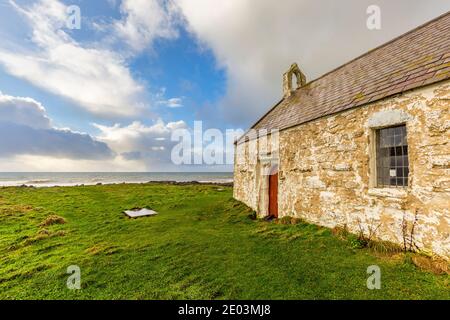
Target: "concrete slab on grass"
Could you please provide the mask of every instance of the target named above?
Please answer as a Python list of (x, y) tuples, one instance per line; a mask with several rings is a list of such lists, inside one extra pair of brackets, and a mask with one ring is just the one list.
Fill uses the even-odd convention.
[(127, 210), (123, 212), (128, 216), (132, 218), (136, 218), (140, 217), (157, 215), (157, 212), (154, 211), (149, 209), (143, 208), (145, 209)]

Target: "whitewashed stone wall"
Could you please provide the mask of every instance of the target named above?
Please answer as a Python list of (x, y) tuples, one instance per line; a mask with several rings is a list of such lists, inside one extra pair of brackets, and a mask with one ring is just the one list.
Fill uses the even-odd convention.
[[(346, 226), (353, 232), (377, 228), (377, 238), (402, 244), (405, 233), (401, 227), (406, 220), (410, 226), (417, 217), (414, 240), (421, 250), (450, 259), (450, 81), (446, 81), (389, 99), (320, 119), (280, 132), (278, 153), (269, 149), (262, 157), (255, 146), (246, 154), (243, 162), (235, 164), (235, 176), (234, 197), (245, 203), (263, 216), (267, 214), (267, 182), (262, 172), (268, 165), (262, 158), (272, 157), (271, 163), (279, 162), (279, 215), (301, 217), (312, 223), (329, 227)], [(374, 182), (374, 128), (406, 123), (410, 165), (409, 184), (408, 188), (377, 188)], [(237, 146), (248, 150), (251, 141)]]

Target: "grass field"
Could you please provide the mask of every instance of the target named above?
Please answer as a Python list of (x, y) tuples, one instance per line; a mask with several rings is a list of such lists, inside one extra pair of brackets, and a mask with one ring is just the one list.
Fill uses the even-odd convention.
[[(348, 240), (338, 238), (328, 229), (303, 223), (288, 225), (249, 219), (250, 210), (232, 199), (232, 188), (198, 185), (187, 186), (148, 184), (42, 188), (0, 188), (0, 299), (280, 299), (450, 299), (450, 283), (448, 275), (437, 275), (419, 270), (406, 256), (383, 256), (366, 249), (354, 249)], [(70, 290), (66, 288), (67, 268), (70, 264), (81, 267), (81, 290)], [(370, 264), (381, 267), (381, 290), (367, 290), (367, 268)], [(128, 219), (121, 211), (135, 207), (149, 207), (159, 212), (158, 216), (135, 219)], [(62, 217), (65, 221), (47, 218), (52, 215)]]

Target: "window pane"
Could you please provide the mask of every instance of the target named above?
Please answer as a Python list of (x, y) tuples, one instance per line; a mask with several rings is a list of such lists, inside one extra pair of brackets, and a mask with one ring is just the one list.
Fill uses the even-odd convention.
[(395, 166), (396, 164), (396, 157), (390, 157), (390, 166)]
[(397, 135), (394, 137), (394, 140), (396, 146), (403, 144), (402, 143), (402, 141), (401, 136)]
[(391, 147), (390, 149), (389, 147), (389, 152), (390, 150), (389, 154), (391, 157), (395, 157), (395, 151), (396, 151), (395, 147)]
[(408, 167), (409, 163), (408, 158), (408, 149), (406, 135), (406, 125), (377, 130), (377, 144), (376, 148), (377, 164), (377, 182), (378, 186), (407, 186), (409, 170)]

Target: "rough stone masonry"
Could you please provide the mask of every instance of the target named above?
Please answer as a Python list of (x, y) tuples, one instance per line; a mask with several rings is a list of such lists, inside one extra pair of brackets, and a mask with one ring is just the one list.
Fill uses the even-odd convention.
[[(408, 249), (418, 249), (450, 260), (450, 37), (450, 12), (439, 17), (361, 56), (309, 83), (295, 63), (283, 76), (284, 98), (251, 127), (248, 133), (237, 141), (234, 174), (234, 197), (254, 209), (260, 217), (271, 215), (280, 218), (286, 216), (300, 217), (312, 223), (328, 227), (345, 227), (353, 233), (373, 234), (374, 238), (404, 245), (408, 242)], [(407, 148), (407, 158), (402, 165), (403, 176), (397, 176), (397, 153), (382, 156), (386, 150), (380, 147), (381, 133), (401, 127), (403, 148)], [(292, 86), (292, 76), (297, 78), (297, 89)], [(399, 178), (406, 184), (398, 185)], [(394, 158), (394, 164), (385, 164)]]
[[(397, 98), (377, 102), (364, 107), (350, 110), (286, 130), (279, 133), (279, 151), (275, 156), (279, 166), (279, 205), (280, 217), (287, 216), (301, 217), (312, 223), (328, 227), (345, 226), (352, 232), (358, 233), (362, 227), (367, 232), (376, 228), (376, 238), (403, 244), (404, 237), (403, 226), (406, 220), (410, 229), (416, 218), (417, 222), (414, 233), (414, 241), (420, 249), (448, 258), (450, 257), (450, 154), (449, 146), (450, 136), (450, 81), (418, 90)], [(371, 181), (371, 162), (372, 129), (399, 123), (406, 123), (410, 166), (408, 188), (376, 188)], [(256, 146), (250, 151), (251, 142), (245, 142), (238, 147), (247, 150), (244, 161), (235, 164), (234, 197), (250, 206), (261, 216), (267, 215), (267, 180), (264, 173), (273, 161), (265, 161), (271, 149), (258, 154)]]

